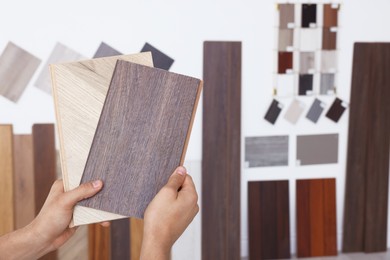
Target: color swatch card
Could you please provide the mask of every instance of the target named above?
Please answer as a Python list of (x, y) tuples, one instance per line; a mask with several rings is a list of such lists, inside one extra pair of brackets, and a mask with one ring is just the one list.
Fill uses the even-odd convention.
[(245, 162), (247, 167), (258, 167), (281, 166), (288, 166), (289, 136), (265, 136), (263, 137), (245, 137)]
[(183, 164), (186, 150), (196, 109), (203, 83), (197, 79), (169, 72), (159, 69), (119, 60), (115, 69), (85, 168), (81, 182), (83, 183), (99, 179), (103, 180), (105, 185), (102, 191), (93, 197), (82, 201), (78, 204), (118, 214), (132, 217), (143, 218), (145, 209), (157, 193), (165, 184), (176, 167)]
[(288, 121), (293, 124), (296, 124), (304, 110), (305, 107), (303, 103), (295, 99), (294, 99), (287, 110), (284, 116), (284, 118)]
[(270, 107), (268, 109), (264, 118), (266, 120), (272, 124), (275, 124), (276, 121), (279, 116), (281, 111), (283, 108), (283, 104), (274, 99), (271, 103)]
[(314, 123), (318, 123), (317, 122), (323, 111), (325, 107), (325, 103), (324, 103), (318, 99), (315, 99), (306, 116), (306, 118)]
[(303, 135), (297, 136), (297, 145), (296, 152), (297, 160), (296, 165), (301, 165), (330, 164), (338, 162), (338, 154), (339, 134), (322, 134), (320, 135)]
[(337, 123), (340, 119), (346, 109), (347, 109), (348, 105), (347, 103), (338, 98), (336, 98), (330, 108), (326, 114), (326, 117)]

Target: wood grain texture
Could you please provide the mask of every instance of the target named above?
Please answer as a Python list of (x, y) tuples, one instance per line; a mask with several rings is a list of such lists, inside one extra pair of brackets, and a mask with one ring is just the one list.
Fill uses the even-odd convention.
[[(80, 183), (90, 149), (109, 86), (117, 59), (121, 59), (145, 65), (153, 66), (151, 52), (139, 54), (127, 55), (96, 59), (72, 63), (60, 64), (52, 65), (51, 68), (56, 115), (60, 144), (61, 163), (65, 190), (69, 190), (77, 187)], [(124, 216), (98, 210), (77, 206), (76, 205), (73, 216), (73, 224), (77, 226), (82, 224), (95, 223), (110, 220), (124, 218)]]
[(92, 224), (88, 225), (88, 259), (91, 260), (109, 260), (110, 258), (110, 250), (111, 252), (110, 243), (110, 227), (104, 227), (99, 224)]
[(25, 50), (11, 42), (8, 43), (0, 57), (0, 95), (1, 95), (14, 102), (17, 102), (23, 93), (33, 75), (40, 64), (40, 60)]
[(336, 213), (336, 183), (335, 179), (317, 179), (313, 180), (298, 180), (296, 184), (296, 196), (297, 218), (297, 257), (303, 257), (328, 256), (337, 255)]
[(62, 44), (57, 42), (48, 59), (35, 83), (35, 86), (49, 94), (51, 94), (52, 90), (50, 82), (50, 75), (49, 66), (54, 63), (73, 62), (86, 58), (84, 56), (66, 46)]
[(172, 65), (174, 61), (174, 59), (173, 59), (161, 51), (150, 44), (149, 43), (145, 43), (145, 44), (141, 50), (141, 52), (151, 52), (152, 54), (154, 67), (166, 70), (169, 70)]
[(304, 110), (304, 103), (303, 103), (296, 99), (294, 99), (288, 108), (284, 116), (284, 118), (288, 121), (293, 124), (296, 124)]
[(35, 200), (34, 177), (33, 150), (33, 144), (32, 135), (14, 135), (13, 139), (14, 163), (14, 193), (15, 199), (14, 203), (15, 215), (15, 229), (19, 229), (30, 223), (35, 218)]
[(14, 170), (13, 157), (13, 129), (12, 125), (0, 125), (0, 191), (0, 236), (10, 232), (14, 230), (15, 225), (14, 220), (14, 196), (13, 191), (14, 186), (13, 174)]
[(132, 218), (130, 218), (130, 249), (131, 255), (130, 260), (135, 260), (140, 259), (141, 249), (142, 244), (144, 227), (144, 223), (142, 219)]
[(186, 150), (196, 109), (203, 83), (197, 79), (129, 62), (118, 60), (88, 158), (81, 183), (101, 179), (105, 183), (103, 190), (93, 197), (79, 202), (80, 205), (111, 212), (132, 217), (142, 218), (147, 206), (157, 193), (165, 184), (176, 167), (183, 164)]
[(338, 25), (338, 15), (339, 7), (337, 4), (337, 8), (333, 8), (332, 5), (333, 4), (324, 4), (324, 8), (323, 6), (324, 12), (323, 10), (324, 14), (323, 26), (326, 28), (333, 27), (337, 27)]
[(248, 182), (248, 220), (249, 242), (249, 259), (275, 259), (290, 258), (290, 237), (289, 214), (289, 192), (288, 181), (264, 181), (260, 182)]
[(278, 52), (278, 74), (285, 74), (287, 70), (292, 70), (293, 66), (293, 53), (291, 52)]
[(322, 49), (327, 50), (336, 50), (337, 48), (337, 32), (334, 32), (329, 29), (331, 28), (323, 28), (322, 41)]
[(372, 252), (386, 251), (387, 246), (387, 223), (389, 156), (390, 108), (389, 100), (390, 96), (390, 77), (387, 72), (390, 68), (390, 43), (356, 43), (354, 49), (352, 84), (350, 112), (348, 146), (346, 188), (344, 215), (344, 225), (343, 252), (353, 252), (357, 251)]
[(126, 218), (112, 221), (110, 225), (110, 231), (111, 253), (111, 259), (113, 260), (130, 259), (130, 246), (131, 248), (130, 239), (130, 220)]
[(99, 46), (93, 57), (93, 58), (97, 58), (106, 57), (122, 55), (122, 53), (121, 53), (115, 49), (104, 42), (102, 42)]
[(278, 4), (279, 12), (279, 27), (285, 29), (289, 28), (289, 24), (294, 24), (295, 20), (294, 4)]
[(245, 161), (248, 167), (258, 167), (281, 166), (288, 166), (289, 136), (264, 136), (262, 137), (245, 137)]
[(58, 249), (58, 260), (84, 260), (88, 259), (88, 226), (86, 225), (84, 226), (78, 227), (78, 228), (75, 234), (62, 246)]
[[(32, 128), (33, 150), (34, 178), (35, 200), (35, 215), (38, 215), (50, 191), (51, 187), (56, 179), (56, 160), (55, 139), (54, 124), (34, 124)], [(40, 258), (42, 260), (53, 260), (57, 259), (57, 251), (54, 251)]]
[(241, 109), (241, 42), (204, 42), (203, 74), (205, 87), (203, 99), (202, 180), (202, 259), (207, 260), (222, 259), (230, 259), (235, 260), (240, 258), (240, 191), (240, 169)]

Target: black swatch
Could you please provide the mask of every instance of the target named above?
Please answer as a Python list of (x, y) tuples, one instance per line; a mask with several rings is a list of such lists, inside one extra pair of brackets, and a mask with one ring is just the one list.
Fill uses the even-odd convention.
[(271, 104), (264, 118), (266, 120), (272, 124), (276, 124), (275, 123), (278, 117), (279, 116), (282, 109), (279, 106), (280, 103), (276, 100), (274, 99)]
[(152, 54), (153, 61), (155, 69), (156, 68), (161, 68), (159, 69), (169, 70), (172, 65), (174, 61), (174, 60), (165, 54), (148, 43), (145, 43), (145, 44), (142, 49), (141, 52), (146, 52), (150, 51)]
[(341, 99), (337, 98), (336, 98), (325, 116), (337, 123), (346, 109), (342, 104), (343, 101)]
[(299, 77), (299, 95), (307, 95), (307, 91), (312, 91), (313, 89), (313, 75), (311, 74), (301, 74)]
[(302, 25), (301, 23), (302, 28), (309, 28), (311, 23), (316, 23), (317, 5), (315, 4), (303, 4), (302, 7)]

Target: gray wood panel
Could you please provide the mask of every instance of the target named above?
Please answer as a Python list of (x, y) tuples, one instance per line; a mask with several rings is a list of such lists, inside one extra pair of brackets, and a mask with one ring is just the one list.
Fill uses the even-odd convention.
[(121, 53), (115, 49), (104, 42), (101, 42), (101, 43), (98, 48), (93, 57), (96, 58), (107, 57), (120, 55), (123, 53)]
[(245, 137), (245, 161), (248, 167), (256, 167), (279, 166), (288, 166), (289, 136), (265, 136), (263, 137)]
[(315, 99), (306, 116), (306, 118), (314, 123), (317, 123), (318, 120), (324, 110), (325, 104), (326, 103), (324, 103), (318, 99)]
[(321, 135), (305, 135), (297, 136), (297, 146), (296, 150), (297, 156), (297, 164), (301, 165), (329, 164), (338, 162), (338, 141), (339, 137), (338, 134), (323, 134)]
[(322, 95), (326, 95), (335, 93), (335, 74), (327, 73), (322, 73), (320, 79), (320, 94)]

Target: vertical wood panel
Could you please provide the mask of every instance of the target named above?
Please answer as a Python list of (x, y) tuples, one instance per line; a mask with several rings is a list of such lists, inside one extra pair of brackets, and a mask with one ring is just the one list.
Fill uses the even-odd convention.
[(13, 130), (12, 125), (0, 125), (0, 220), (0, 236), (13, 231), (14, 227), (14, 209), (13, 202), (14, 204), (13, 185)]
[(110, 227), (103, 227), (99, 224), (90, 224), (88, 227), (88, 242), (89, 260), (110, 260)]
[(310, 180), (309, 185), (310, 192), (309, 199), (309, 205), (310, 223), (309, 221), (310, 229), (310, 246), (311, 252), (310, 256), (321, 256), (325, 255), (324, 248), (324, 216), (323, 193), (323, 186), (322, 180)]
[(143, 231), (144, 223), (142, 219), (132, 218), (130, 218), (130, 239), (131, 255), (130, 259), (132, 260), (136, 260), (140, 259), (141, 248), (142, 244), (143, 236)]
[(204, 60), (203, 75), (204, 81), (203, 110), (202, 181), (202, 259), (206, 260), (211, 259), (240, 259), (240, 161), (241, 117), (241, 42), (204, 42)]
[(110, 234), (111, 254), (111, 260), (117, 260), (130, 259), (130, 222), (128, 218), (124, 218), (126, 219), (115, 220), (111, 222), (110, 229)]
[(14, 135), (14, 190), (15, 200), (14, 204), (15, 214), (15, 230), (23, 227), (30, 223), (35, 218), (35, 202), (34, 179), (33, 149), (32, 135)]
[(308, 181), (297, 180), (296, 185), (296, 203), (297, 225), (297, 257), (308, 257), (311, 255), (310, 244), (310, 200), (309, 202), (310, 194), (310, 186)]
[(325, 179), (323, 182), (323, 201), (324, 211), (323, 209), (324, 215), (324, 240), (325, 242), (324, 247), (324, 251), (329, 255), (337, 255), (337, 223), (336, 216), (337, 218), (336, 209), (336, 179)]

